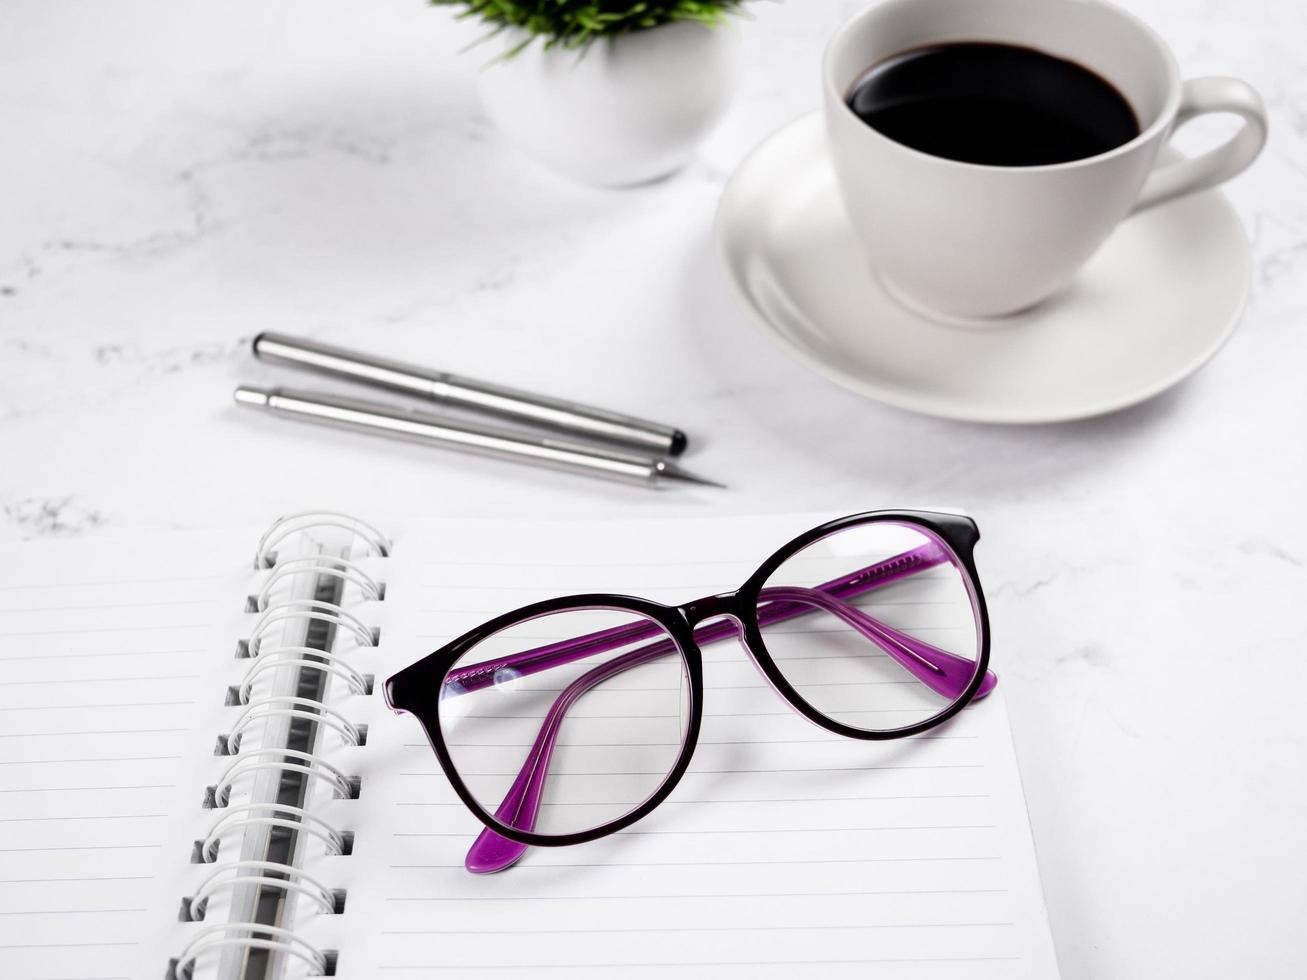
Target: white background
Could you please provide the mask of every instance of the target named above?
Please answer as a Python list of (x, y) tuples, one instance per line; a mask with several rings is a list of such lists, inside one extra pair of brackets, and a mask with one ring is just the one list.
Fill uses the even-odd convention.
[[(715, 201), (732, 166), (769, 131), (818, 104), (817, 64), (825, 37), (860, 3), (807, 0), (757, 5), (757, 22), (745, 25), (743, 85), (729, 116), (685, 173), (653, 187), (617, 192), (574, 188), (515, 155), (486, 124), (474, 96), (475, 75), (490, 53), (458, 54), (475, 31), (417, 0), (119, 3), (7, 0), (0, 29), (0, 551), (14, 538), (160, 525), (256, 524), (305, 505), (342, 507), (383, 522), (388, 515), (653, 515), (950, 505), (968, 508), (982, 524), (981, 566), (993, 608), (996, 667), (1004, 676), (1059, 957), (1066, 978), (1298, 976), (1299, 938), (1307, 910), (1305, 648), (1307, 343), (1307, 6), (1285, 0), (1149, 0), (1131, 5), (1173, 42), (1185, 75), (1236, 73), (1260, 87), (1272, 111), (1272, 138), (1264, 157), (1229, 189), (1251, 237), (1256, 269), (1252, 303), (1234, 340), (1200, 376), (1146, 405), (1105, 419), (1054, 427), (994, 428), (933, 421), (866, 402), (811, 375), (759, 334), (731, 295), (709, 238)], [(229, 404), (237, 381), (300, 381), (252, 362), (247, 341), (263, 328), (302, 333), (675, 422), (697, 440), (687, 463), (732, 489), (656, 494), (272, 420)]]

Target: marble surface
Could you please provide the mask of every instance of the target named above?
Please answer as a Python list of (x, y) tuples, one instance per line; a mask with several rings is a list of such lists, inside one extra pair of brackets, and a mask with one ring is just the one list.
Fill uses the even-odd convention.
[[(482, 53), (459, 54), (473, 32), (417, 0), (118, 3), (7, 0), (0, 50), (0, 555), (15, 538), (255, 522), (309, 503), (384, 514), (672, 515), (944, 504), (968, 508), (985, 530), (980, 559), (994, 611), (995, 662), (1005, 679), (1056, 943), (1066, 978), (1297, 976), (1307, 900), (1304, 607), (1307, 596), (1307, 384), (1307, 59), (1307, 6), (1273, 0), (1137, 0), (1130, 5), (1172, 40), (1186, 75), (1237, 73), (1262, 89), (1273, 117), (1266, 155), (1227, 190), (1247, 226), (1257, 271), (1250, 306), (1234, 341), (1197, 377), (1147, 405), (1093, 422), (1006, 429), (940, 422), (867, 403), (805, 371), (758, 333), (730, 292), (710, 242), (714, 205), (730, 169), (767, 132), (819, 103), (816, 69), (823, 40), (858, 3), (808, 0), (756, 5), (756, 21), (742, 25), (744, 72), (735, 106), (685, 173), (637, 191), (593, 191), (565, 184), (515, 155), (487, 125), (474, 94)], [(310, 334), (676, 422), (699, 438), (688, 462), (732, 489), (655, 494), (268, 420), (230, 405), (233, 384), (279, 377), (247, 356), (248, 339), (262, 328)]]

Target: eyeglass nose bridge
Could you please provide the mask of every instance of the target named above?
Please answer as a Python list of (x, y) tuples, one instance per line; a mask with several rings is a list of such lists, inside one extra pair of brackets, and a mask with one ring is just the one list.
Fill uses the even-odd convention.
[(738, 624), (740, 620), (740, 606), (738, 592), (732, 591), (703, 597), (680, 606), (679, 610), (691, 628), (697, 627), (706, 620), (725, 615)]

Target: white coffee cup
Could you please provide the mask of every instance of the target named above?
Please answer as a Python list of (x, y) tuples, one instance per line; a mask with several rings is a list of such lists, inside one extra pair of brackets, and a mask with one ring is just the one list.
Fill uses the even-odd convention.
[[(1258, 156), (1267, 136), (1263, 102), (1251, 86), (1234, 78), (1209, 77), (1181, 81), (1174, 55), (1154, 31), (1131, 14), (1100, 0), (881, 0), (850, 19), (829, 42), (823, 65), (825, 116), (830, 154), (850, 221), (883, 284), (905, 303), (951, 319), (991, 318), (1027, 308), (1062, 290), (1118, 224), (1131, 213), (1222, 183), (1245, 169)], [(972, 164), (926, 154), (888, 138), (861, 120), (845, 102), (852, 86), (871, 66), (895, 54), (923, 46), (960, 41), (1000, 42), (1032, 48), (1085, 66), (1110, 82), (1129, 102), (1142, 129), (1138, 136), (1108, 152), (1067, 163), (1024, 167)], [(1227, 142), (1195, 158), (1158, 166), (1158, 155), (1178, 124), (1212, 111), (1241, 115), (1243, 124)]]

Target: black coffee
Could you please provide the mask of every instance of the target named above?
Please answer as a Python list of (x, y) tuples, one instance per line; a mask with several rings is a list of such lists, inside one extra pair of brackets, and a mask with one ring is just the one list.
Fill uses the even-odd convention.
[(1028, 48), (995, 43), (964, 42), (919, 48), (899, 54), (871, 67), (852, 87), (847, 100), (851, 109), (868, 125), (897, 142), (934, 156), (980, 164), (1017, 167), (1062, 163), (1094, 156), (1126, 143), (1141, 132), (1130, 105), (1109, 82), (1078, 64)]

